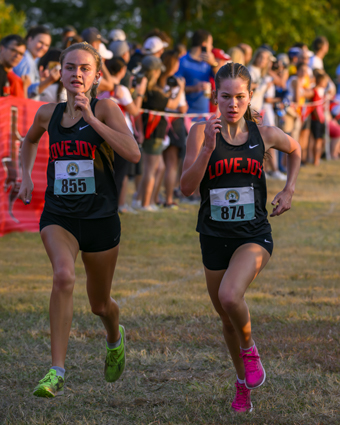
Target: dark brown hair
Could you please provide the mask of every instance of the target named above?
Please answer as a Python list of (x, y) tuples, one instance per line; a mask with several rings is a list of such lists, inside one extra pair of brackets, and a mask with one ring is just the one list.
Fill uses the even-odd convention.
[[(220, 89), (221, 81), (228, 79), (233, 79), (240, 78), (247, 82), (247, 89), (249, 93), (251, 90), (251, 78), (250, 74), (248, 70), (244, 65), (237, 63), (232, 62), (228, 63), (220, 68), (215, 76), (216, 92)], [(254, 123), (259, 124), (260, 120), (260, 116), (258, 112), (250, 109), (249, 104), (243, 118), (246, 120), (256, 122)]]
[[(96, 70), (98, 73), (101, 69), (102, 63), (102, 59), (100, 55), (94, 47), (86, 42), (82, 42), (80, 43), (72, 44), (66, 49), (61, 52), (60, 59), (61, 66), (63, 66), (63, 62), (67, 54), (72, 51), (77, 50), (82, 50), (90, 53), (94, 57), (96, 65)], [(96, 98), (97, 86), (93, 85), (91, 89), (91, 94), (90, 92), (91, 97)]]

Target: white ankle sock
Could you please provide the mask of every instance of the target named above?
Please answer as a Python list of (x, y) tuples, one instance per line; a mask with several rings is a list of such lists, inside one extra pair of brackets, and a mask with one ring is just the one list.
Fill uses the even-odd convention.
[(241, 380), (237, 375), (237, 382), (240, 384), (245, 384), (245, 380)]
[(255, 346), (255, 342), (254, 345), (248, 348), (244, 348), (240, 347), (243, 351), (248, 351), (254, 348)]

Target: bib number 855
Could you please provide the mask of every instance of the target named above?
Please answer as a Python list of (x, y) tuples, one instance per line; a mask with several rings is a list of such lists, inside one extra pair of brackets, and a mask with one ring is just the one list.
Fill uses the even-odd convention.
[(245, 217), (244, 206), (242, 205), (238, 206), (221, 207), (221, 218), (224, 220), (230, 220), (228, 219), (234, 220), (237, 218), (244, 219)]
[(68, 193), (85, 193), (87, 188), (85, 179), (63, 179), (62, 181), (61, 192), (65, 194)]

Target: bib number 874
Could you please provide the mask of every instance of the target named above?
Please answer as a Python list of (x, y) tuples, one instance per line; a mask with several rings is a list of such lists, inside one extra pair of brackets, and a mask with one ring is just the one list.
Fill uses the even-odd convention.
[(85, 193), (86, 191), (86, 183), (85, 179), (63, 179), (62, 182), (61, 192), (65, 194), (68, 193)]
[(238, 218), (242, 219), (242, 221), (245, 217), (244, 207), (245, 206), (241, 205), (240, 206), (236, 206), (222, 207), (221, 210), (221, 218), (224, 220), (234, 220)]

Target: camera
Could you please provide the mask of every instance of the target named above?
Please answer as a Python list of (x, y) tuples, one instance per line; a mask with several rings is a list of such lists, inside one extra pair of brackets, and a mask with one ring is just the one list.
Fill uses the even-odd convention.
[(277, 61), (273, 62), (272, 66), (272, 70), (275, 71), (279, 69), (279, 63), (280, 62)]
[(135, 87), (140, 84), (144, 76), (145, 75), (141, 72), (138, 72), (134, 77), (131, 83), (131, 87), (133, 88), (137, 88)]
[(173, 76), (169, 76), (167, 79), (166, 84), (171, 88), (177, 87), (178, 85), (178, 83), (176, 77)]

